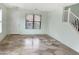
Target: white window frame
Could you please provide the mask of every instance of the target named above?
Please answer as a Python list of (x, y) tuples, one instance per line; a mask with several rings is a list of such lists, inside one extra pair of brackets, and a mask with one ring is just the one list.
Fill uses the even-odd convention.
[(0, 9), (0, 33), (2, 33), (2, 9)]

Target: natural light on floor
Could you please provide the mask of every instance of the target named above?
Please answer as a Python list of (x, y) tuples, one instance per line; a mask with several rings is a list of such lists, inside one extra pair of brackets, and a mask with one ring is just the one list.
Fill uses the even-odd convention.
[(31, 48), (35, 49), (33, 48), (38, 49), (39, 48), (40, 40), (39, 38), (27, 38), (29, 39), (25, 39), (25, 42), (24, 40), (26, 47)]

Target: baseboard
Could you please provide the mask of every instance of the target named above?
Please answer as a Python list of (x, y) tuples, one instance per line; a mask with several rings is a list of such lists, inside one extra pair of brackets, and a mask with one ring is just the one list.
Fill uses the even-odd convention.
[(58, 41), (65, 46), (71, 49), (79, 54), (79, 52), (74, 49), (61, 41), (56, 39), (57, 38), (51, 37), (53, 36), (47, 35), (53, 39), (57, 40)]
[(7, 36), (6, 34), (1, 40), (0, 38), (0, 42), (6, 38)]
[(49, 35), (47, 34), (6, 34), (9, 35)]

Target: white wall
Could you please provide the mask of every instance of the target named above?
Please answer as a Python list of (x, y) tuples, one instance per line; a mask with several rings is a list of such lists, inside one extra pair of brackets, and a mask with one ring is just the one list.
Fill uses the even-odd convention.
[(6, 7), (1, 4), (0, 3), (0, 7), (2, 10), (2, 33), (0, 33), (0, 42), (7, 34), (7, 33), (6, 29), (7, 31), (6, 27), (7, 23), (6, 25), (7, 18), (6, 14), (7, 16), (7, 12), (5, 11), (7, 11)]
[(46, 34), (47, 32), (47, 13), (45, 12), (40, 12), (41, 16), (42, 14), (42, 18), (41, 21), (42, 19), (41, 24), (42, 22), (41, 27), (42, 25), (41, 29), (25, 29), (25, 15), (31, 13), (33, 13), (33, 11), (31, 11), (20, 9), (15, 8), (13, 9), (8, 9), (8, 34)]
[(53, 37), (61, 42), (66, 45), (79, 52), (79, 45), (78, 47), (79, 43), (79, 32), (78, 34), (75, 30), (70, 24), (62, 22), (63, 8), (58, 6), (58, 7), (55, 8), (57, 9), (49, 13), (49, 19), (48, 17), (49, 21), (49, 25), (48, 34), (52, 37)]

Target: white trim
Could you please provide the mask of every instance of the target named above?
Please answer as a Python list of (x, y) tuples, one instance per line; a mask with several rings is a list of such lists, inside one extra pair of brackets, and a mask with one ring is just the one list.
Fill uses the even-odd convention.
[(69, 24), (70, 17), (70, 13), (71, 9), (69, 7), (68, 12), (68, 22)]

